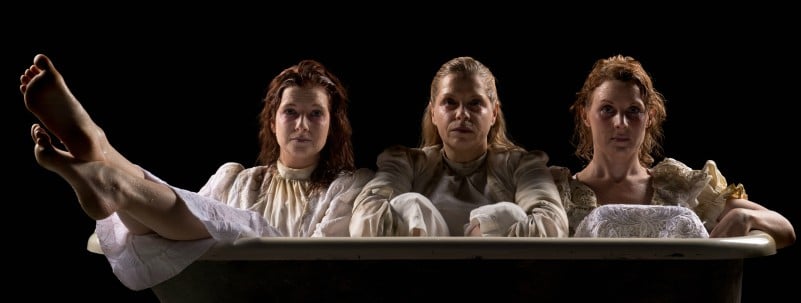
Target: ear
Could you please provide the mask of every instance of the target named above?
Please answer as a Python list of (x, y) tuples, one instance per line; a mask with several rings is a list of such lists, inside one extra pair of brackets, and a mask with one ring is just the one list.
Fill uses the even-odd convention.
[(493, 111), (493, 117), (491, 126), (495, 124), (497, 120), (498, 114), (500, 111), (500, 107), (499, 102), (496, 101), (494, 104)]
[(427, 110), (429, 111), (429, 115), (432, 123), (436, 128), (437, 125), (435, 120), (434, 109), (432, 102), (431, 101), (428, 103)]
[(654, 111), (653, 109), (648, 112), (647, 120), (648, 118), (647, 124), (647, 128), (649, 128), (653, 126), (654, 122), (655, 109)]

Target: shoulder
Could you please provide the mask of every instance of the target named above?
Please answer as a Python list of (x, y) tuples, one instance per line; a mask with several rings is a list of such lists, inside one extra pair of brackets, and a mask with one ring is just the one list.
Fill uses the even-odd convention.
[(361, 191), (364, 186), (373, 178), (374, 174), (372, 170), (366, 168), (362, 168), (354, 171), (341, 172), (340, 175), (328, 185), (326, 193), (335, 195), (349, 191)]
[(667, 158), (654, 166), (650, 171), (652, 176), (653, 198), (652, 203), (660, 205), (675, 205), (688, 206), (694, 208), (699, 203), (695, 200), (712, 177), (704, 170), (696, 170), (692, 169), (683, 163), (671, 158)]
[(366, 168), (361, 168), (354, 171), (344, 172), (340, 174), (334, 182), (335, 183), (342, 183), (363, 184), (370, 180), (375, 174), (373, 170)]
[(220, 166), (217, 170), (215, 174), (237, 174), (246, 168), (242, 165), (242, 164), (234, 162), (227, 162)]
[[(703, 180), (702, 182), (708, 181), (709, 175), (706, 169), (700, 170), (695, 170), (683, 163), (673, 158), (666, 158), (651, 168), (650, 171), (655, 182), (662, 180), (682, 180), (686, 182), (694, 183)], [(706, 163), (713, 163), (711, 160)]]
[(392, 145), (381, 152), (380, 156), (404, 156), (410, 153), (420, 152), (421, 150), (418, 148), (413, 148), (401, 145)]
[(242, 165), (238, 163), (233, 162), (229, 162), (221, 166), (218, 170), (218, 174), (222, 173), (223, 174), (233, 177), (237, 180), (242, 181), (247, 181), (254, 180), (261, 181), (270, 175), (269, 172), (275, 167), (271, 166), (257, 166), (246, 168)]
[(227, 162), (219, 167), (216, 171), (211, 177), (207, 183), (212, 184), (230, 184), (239, 174), (245, 170), (244, 166), (238, 163), (234, 162)]
[(416, 162), (420, 160), (435, 157), (439, 157), (441, 150), (441, 146), (437, 145), (423, 148), (415, 148), (398, 145), (394, 145), (385, 149), (379, 156), (379, 162), (383, 160), (387, 160), (405, 158), (412, 162)]
[(570, 180), (572, 179), (572, 173), (570, 169), (569, 168), (555, 165), (553, 165), (548, 167), (555, 182), (558, 183), (566, 183)]
[(523, 153), (523, 159), (527, 161), (537, 161), (546, 162), (546, 164), (549, 160), (549, 157), (546, 152), (545, 152), (541, 150), (532, 150), (524, 152)]
[(255, 180), (260, 180), (265, 178), (263, 171), (266, 171), (266, 167), (256, 167), (247, 169), (241, 164), (233, 162), (229, 162), (220, 166), (203, 187), (197, 193), (223, 201), (229, 191), (243, 185)]
[(497, 164), (505, 163), (508, 165), (515, 167), (531, 164), (538, 165), (546, 165), (549, 160), (548, 154), (540, 150), (530, 150), (498, 149), (491, 149), (488, 156), (491, 161)]

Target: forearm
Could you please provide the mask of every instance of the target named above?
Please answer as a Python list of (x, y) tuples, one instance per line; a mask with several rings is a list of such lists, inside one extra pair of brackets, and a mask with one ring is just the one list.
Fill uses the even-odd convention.
[(794, 243), (796, 238), (793, 226), (786, 218), (777, 212), (766, 209), (763, 210), (748, 210), (751, 214), (750, 216), (749, 214), (751, 230), (760, 230), (770, 235), (774, 239), (777, 248), (781, 248), (786, 247)]
[(381, 199), (374, 197), (364, 199), (354, 206), (353, 212), (349, 226), (349, 232), (352, 237), (370, 237), (387, 235), (391, 233), (392, 220), (390, 206), (386, 199)]
[(759, 230), (768, 234), (774, 239), (777, 248), (782, 248), (790, 245), (795, 242), (795, 233), (792, 224), (782, 215), (761, 205), (751, 201), (743, 199), (728, 199), (723, 211), (719, 217), (716, 225), (710, 233), (710, 237), (725, 237), (742, 236), (747, 235), (750, 230)]

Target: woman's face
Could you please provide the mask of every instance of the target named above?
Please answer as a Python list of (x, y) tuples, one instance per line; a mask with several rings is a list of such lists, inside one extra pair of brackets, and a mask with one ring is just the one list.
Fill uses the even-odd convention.
[(644, 140), (649, 119), (639, 87), (634, 84), (617, 80), (607, 80), (595, 89), (590, 97), (590, 105), (587, 109), (584, 116), (584, 123), (590, 128), (592, 135), (594, 156), (631, 156), (638, 157), (641, 146)]
[(276, 113), (275, 121), (272, 126), (280, 148), (279, 160), (289, 168), (306, 168), (318, 162), (321, 151), (325, 145), (330, 125), (329, 98), (323, 87), (316, 86), (293, 86), (285, 89), (281, 97), (281, 101)]
[(441, 137), (446, 155), (450, 160), (458, 162), (468, 162), (476, 159), (486, 152), (488, 145), (488, 134), (496, 119), (498, 108), (497, 103), (491, 102), (486, 93), (487, 89), (479, 77), (475, 75), (449, 74), (440, 80), (440, 89), (430, 106), (432, 121)]

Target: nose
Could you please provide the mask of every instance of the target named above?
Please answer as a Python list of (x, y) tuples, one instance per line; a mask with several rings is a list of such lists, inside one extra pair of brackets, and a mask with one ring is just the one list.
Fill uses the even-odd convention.
[(296, 124), (295, 129), (301, 131), (307, 131), (309, 130), (308, 123), (309, 123), (308, 120), (305, 115), (301, 115), (298, 119)]
[(620, 128), (627, 127), (629, 122), (625, 115), (626, 114), (620, 113), (614, 119), (614, 123), (616, 128)]
[(467, 120), (470, 118), (468, 110), (467, 110), (465, 105), (461, 104), (456, 110), (456, 119), (459, 120)]

